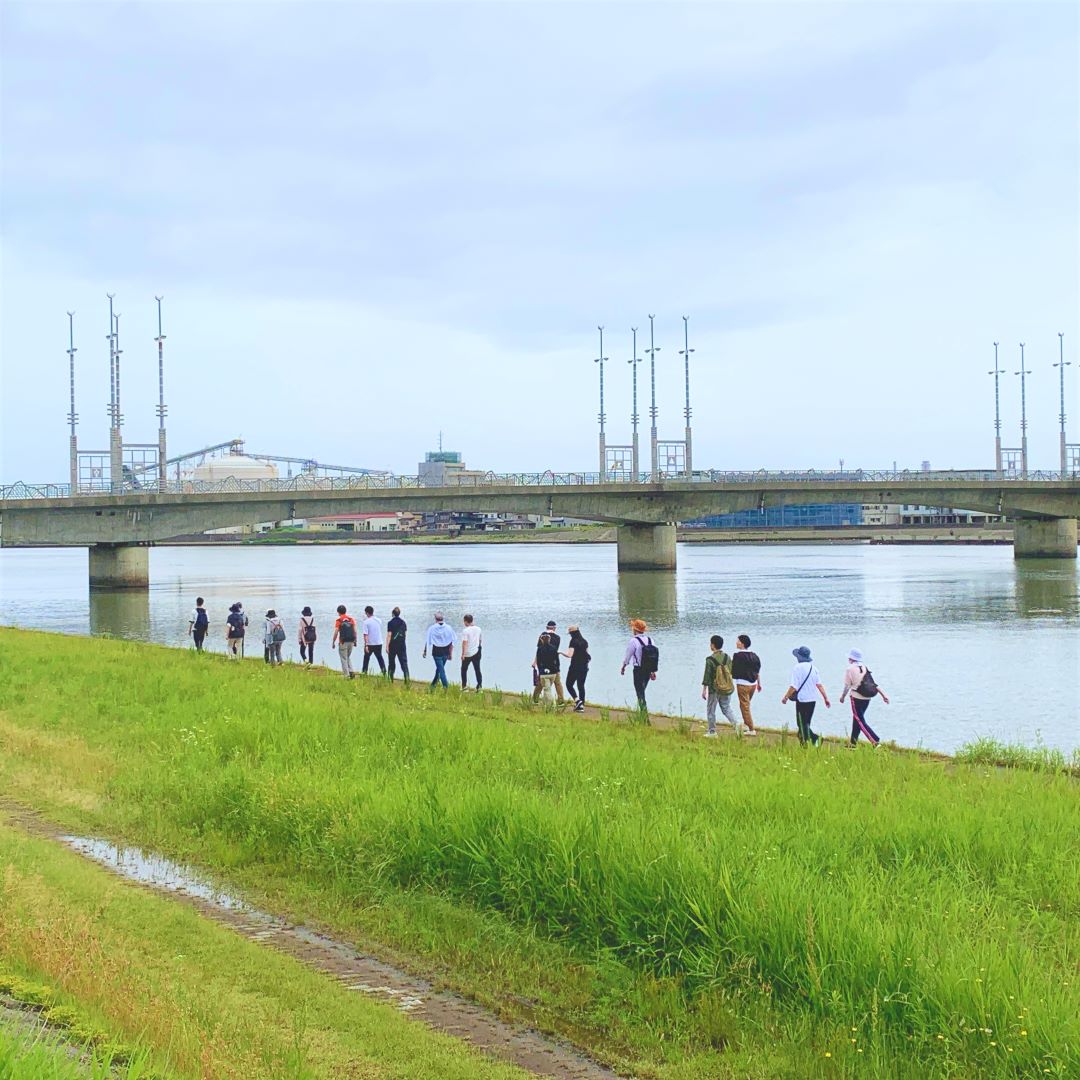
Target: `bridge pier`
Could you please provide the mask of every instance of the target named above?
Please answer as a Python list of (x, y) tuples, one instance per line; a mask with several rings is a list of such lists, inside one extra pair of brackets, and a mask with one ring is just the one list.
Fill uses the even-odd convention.
[(674, 570), (676, 566), (676, 526), (672, 524), (628, 524), (617, 526), (617, 565), (619, 570)]
[(149, 588), (149, 549), (145, 546), (121, 544), (98, 543), (89, 546), (89, 586), (91, 590), (144, 589)]
[(1077, 559), (1078, 523), (1076, 518), (1053, 518), (1049, 519), (1016, 519), (1014, 523), (1014, 559), (1043, 558)]

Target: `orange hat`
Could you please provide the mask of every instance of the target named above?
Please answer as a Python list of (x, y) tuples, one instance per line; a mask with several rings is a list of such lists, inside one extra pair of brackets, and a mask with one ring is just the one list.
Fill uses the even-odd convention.
[(630, 623), (631, 629), (635, 634), (644, 633), (647, 629), (646, 623), (640, 619), (633, 619)]

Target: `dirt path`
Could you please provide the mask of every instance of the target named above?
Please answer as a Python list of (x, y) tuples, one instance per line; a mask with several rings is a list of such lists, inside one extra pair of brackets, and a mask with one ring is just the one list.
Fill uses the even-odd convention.
[(619, 1074), (583, 1055), (572, 1047), (534, 1031), (505, 1023), (490, 1011), (455, 994), (435, 988), (430, 982), (359, 952), (346, 943), (256, 909), (206, 881), (196, 873), (160, 857), (132, 848), (119, 847), (107, 841), (66, 835), (39, 814), (19, 805), (0, 799), (0, 812), (6, 822), (35, 836), (61, 843), (128, 881), (192, 907), (202, 915), (254, 941), (269, 946), (340, 982), (345, 988), (393, 1003), (400, 1011), (438, 1031), (454, 1036), (492, 1057), (511, 1063), (537, 1076), (571, 1080), (619, 1080)]

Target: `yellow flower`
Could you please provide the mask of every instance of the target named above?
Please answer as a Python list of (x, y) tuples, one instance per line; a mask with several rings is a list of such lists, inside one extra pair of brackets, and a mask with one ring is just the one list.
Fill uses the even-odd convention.
[(827, 1058), (831, 1058), (831, 1052), (826, 1051), (824, 1055)]
[(1026, 1036), (1028, 1034), (1027, 1033), (1026, 1029), (1021, 1029), (1020, 1031), (1020, 1035), (1022, 1036)]

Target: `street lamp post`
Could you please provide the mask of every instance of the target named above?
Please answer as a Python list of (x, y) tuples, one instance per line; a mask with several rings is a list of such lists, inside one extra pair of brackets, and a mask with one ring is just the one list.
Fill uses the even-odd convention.
[(1025, 344), (1020, 342), (1021, 360), (1021, 368), (1016, 373), (1021, 377), (1021, 470), (1023, 478), (1027, 479), (1028, 471), (1027, 429), (1026, 414), (1026, 385)]
[(1060, 461), (1061, 479), (1065, 479), (1068, 469), (1068, 458), (1066, 434), (1065, 394), (1064, 379), (1064, 368), (1072, 363), (1064, 361), (1063, 346), (1063, 333), (1059, 332), (1059, 362), (1053, 366), (1059, 369), (1060, 405)]
[(69, 358), (69, 373), (70, 407), (68, 418), (70, 430), (69, 446), (70, 462), (69, 468), (70, 474), (70, 495), (78, 494), (79, 479), (78, 474), (78, 457), (76, 427), (78, 417), (76, 412), (75, 391), (75, 354), (77, 350), (73, 342), (73, 312), (67, 312), (69, 320), (69, 347), (67, 351)]
[(647, 351), (650, 357), (651, 401), (650, 409), (651, 429), (651, 480), (655, 482), (659, 479), (656, 392), (655, 371), (655, 353), (662, 350), (655, 346), (654, 335), (654, 315), (650, 314), (650, 347)]
[(1001, 478), (1003, 469), (1002, 454), (999, 383), (999, 375), (1005, 373), (1004, 369), (1000, 369), (998, 359), (998, 342), (994, 342), (995, 368), (988, 373), (994, 376), (995, 408), (995, 468), (997, 476)]
[(688, 316), (684, 316), (684, 350), (680, 351), (684, 357), (685, 369), (685, 406), (684, 410), (685, 422), (685, 472), (688, 478), (693, 476), (692, 465), (692, 449), (690, 390), (689, 367), (689, 355), (696, 350), (688, 348)]
[(633, 482), (637, 483), (639, 479), (639, 442), (638, 427), (639, 417), (637, 405), (637, 369), (640, 359), (637, 354), (636, 340), (637, 328), (632, 326), (633, 346), (633, 356), (629, 362), (632, 366), (632, 413), (631, 417), (632, 423), (632, 466)]
[(157, 409), (157, 415), (159, 420), (158, 437), (158, 490), (163, 493), (166, 488), (166, 463), (167, 459), (165, 418), (167, 411), (164, 398), (163, 343), (165, 336), (162, 332), (162, 317), (161, 304), (163, 297), (156, 296), (158, 323), (158, 334), (156, 338), (158, 353), (159, 385), (159, 403)]
[(110, 355), (110, 401), (109, 406), (110, 426), (109, 449), (110, 471), (110, 491), (117, 492), (121, 490), (122, 459), (122, 451), (120, 439), (119, 376), (118, 319), (114, 311), (114, 294), (106, 294), (109, 301), (109, 322), (110, 332), (108, 336)]
[(599, 468), (601, 480), (605, 477), (606, 471), (605, 411), (604, 404), (604, 364), (608, 358), (604, 356), (603, 347), (603, 326), (598, 326), (600, 341), (600, 355), (593, 361), (599, 363), (600, 383), (599, 437)]

